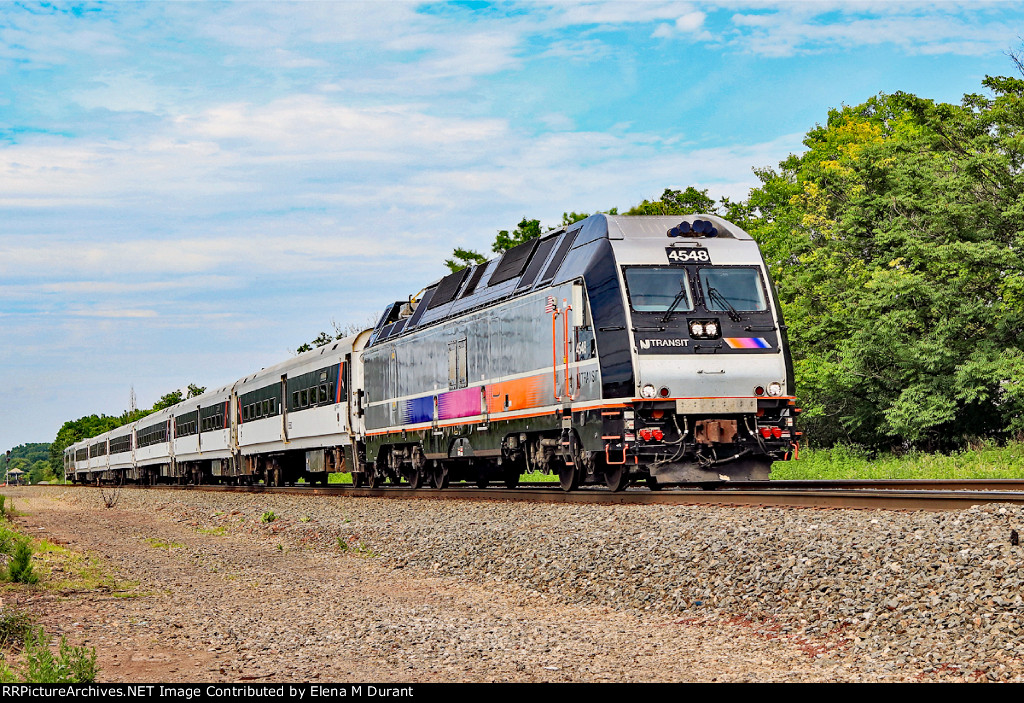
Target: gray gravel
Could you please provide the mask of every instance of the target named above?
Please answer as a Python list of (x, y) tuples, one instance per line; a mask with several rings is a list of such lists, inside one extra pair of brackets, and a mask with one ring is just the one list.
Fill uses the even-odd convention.
[[(1011, 529), (1024, 534), (1024, 509), (997, 505), (943, 513), (727, 507), (587, 505), (281, 496), (125, 490), (115, 511), (143, 511), (198, 532), (217, 529), (245, 542), (289, 551), (301, 547), (314, 554), (359, 556), (381, 572), (439, 579), (448, 584), (469, 583), (498, 592), (512, 587), (543, 607), (570, 606), (577, 615), (603, 607), (652, 624), (688, 624), (695, 632), (708, 625), (718, 636), (726, 622), (751, 639), (786, 642), (818, 667), (789, 677), (801, 680), (912, 680), (916, 679), (1024, 680), (1022, 624), (1022, 547), (1010, 545)], [(431, 622), (428, 635), (408, 622), (361, 620), (357, 636), (372, 638), (390, 627), (393, 638), (413, 637), (420, 648), (430, 652), (430, 641), (460, 641), (466, 623)], [(473, 656), (456, 646), (448, 655), (477, 657), (511, 648), (505, 623), (491, 621), (491, 631), (472, 635)], [(546, 640), (544, 623), (531, 635), (529, 621), (516, 623), (514, 648), (530, 671), (545, 670), (532, 643)], [(755, 657), (727, 680), (773, 680), (772, 663)], [(97, 502), (95, 491), (49, 489), (71, 505)], [(551, 673), (498, 680), (570, 680)], [(586, 680), (627, 680), (610, 669)], [(661, 680), (652, 673), (628, 680)], [(270, 510), (277, 516), (271, 523), (260, 520)]]

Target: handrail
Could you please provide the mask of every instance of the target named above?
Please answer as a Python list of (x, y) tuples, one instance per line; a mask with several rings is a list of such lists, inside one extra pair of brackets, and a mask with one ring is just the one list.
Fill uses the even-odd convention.
[(576, 397), (570, 389), (572, 388), (571, 375), (569, 357), (569, 338), (568, 311), (572, 310), (572, 305), (567, 305), (563, 311), (563, 359), (564, 367), (565, 389), (566, 395), (570, 401), (574, 401)]
[(557, 359), (557, 334), (556, 321), (560, 313), (556, 308), (552, 314), (552, 357), (553, 363), (552, 367), (553, 381), (553, 394), (556, 401), (561, 401), (561, 397), (558, 393), (558, 387), (557, 389), (558, 379), (557, 368), (558, 364)]

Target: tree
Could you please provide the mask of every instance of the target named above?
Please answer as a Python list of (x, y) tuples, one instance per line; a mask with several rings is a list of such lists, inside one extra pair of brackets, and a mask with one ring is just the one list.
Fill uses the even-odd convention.
[(171, 407), (183, 401), (183, 394), (181, 390), (175, 390), (161, 396), (159, 400), (154, 404), (152, 410), (154, 412)]
[(718, 214), (716, 202), (707, 195), (708, 189), (700, 190), (690, 186), (682, 191), (669, 189), (665, 189), (659, 200), (653, 201), (644, 200), (639, 204), (628, 210), (625, 214), (630, 216), (645, 215), (673, 215), (704, 214)]
[(468, 267), (481, 264), (486, 262), (487, 258), (483, 255), (475, 251), (456, 247), (453, 253), (453, 258), (447, 259), (444, 263), (449, 269), (453, 273)]
[[(528, 219), (524, 217), (513, 231), (503, 230), (499, 231), (492, 245), (492, 252), (501, 253), (532, 239), (540, 237), (542, 233), (539, 219)], [(456, 248), (453, 253), (453, 257), (445, 261), (445, 265), (454, 273), (470, 266), (484, 264), (488, 258), (474, 250)], [(563, 222), (569, 215), (563, 214)]]
[(830, 111), (827, 123), (810, 131), (804, 141), (809, 151), (757, 172), (763, 185), (750, 194), (748, 228), (759, 242), (774, 273), (790, 333), (801, 399), (812, 439), (824, 445), (847, 440), (872, 446), (917, 445), (935, 449), (960, 445), (970, 438), (1024, 431), (1024, 349), (1024, 270), (1019, 253), (1024, 245), (1024, 185), (1019, 176), (1024, 159), (1024, 81), (989, 77), (984, 83), (993, 96), (967, 95), (961, 105), (940, 104), (908, 94), (880, 95), (859, 106)]
[(64, 468), (63, 459), (63, 452), (69, 446), (80, 441), (103, 433), (122, 425), (120, 418), (93, 414), (63, 424), (49, 448), (50, 466), (55, 475), (63, 475)]
[(541, 233), (540, 221), (536, 219), (528, 219), (524, 217), (517, 226), (511, 233), (506, 230), (499, 231), (495, 240), (492, 246), (492, 251), (496, 253), (501, 253), (532, 239), (540, 237)]
[(362, 322), (350, 322), (344, 325), (339, 324), (336, 320), (331, 319), (330, 323), (334, 333), (324, 332), (320, 332), (317, 337), (309, 342), (304, 343), (297, 348), (295, 353), (299, 354), (330, 343), (330, 342), (354, 335), (374, 326), (376, 322), (376, 318), (372, 315)]

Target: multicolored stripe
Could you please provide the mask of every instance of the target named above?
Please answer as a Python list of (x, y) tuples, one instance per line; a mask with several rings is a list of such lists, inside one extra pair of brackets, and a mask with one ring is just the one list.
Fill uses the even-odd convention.
[[(536, 407), (555, 400), (550, 390), (551, 378), (549, 374), (539, 374), (534, 376), (439, 393), (405, 400), (399, 403), (400, 412), (396, 419), (399, 424), (418, 424), (435, 420), (442, 421), (491, 413), (497, 413)], [(548, 394), (543, 394), (547, 382)], [(435, 419), (435, 396), (437, 406)]]
[(737, 349), (764, 349), (771, 348), (771, 344), (763, 338), (723, 338), (730, 348)]

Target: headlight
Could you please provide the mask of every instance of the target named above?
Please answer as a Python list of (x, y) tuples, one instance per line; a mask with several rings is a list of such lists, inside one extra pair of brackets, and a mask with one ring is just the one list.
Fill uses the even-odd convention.
[(769, 396), (781, 396), (783, 391), (782, 383), (776, 382), (771, 382), (768, 386), (767, 390)]
[(656, 391), (655, 387), (651, 384), (647, 384), (642, 387), (641, 392), (641, 396), (645, 398), (654, 398), (656, 395)]
[(720, 325), (718, 320), (689, 320), (688, 327), (691, 337), (698, 339), (715, 339), (719, 337), (720, 333)]

